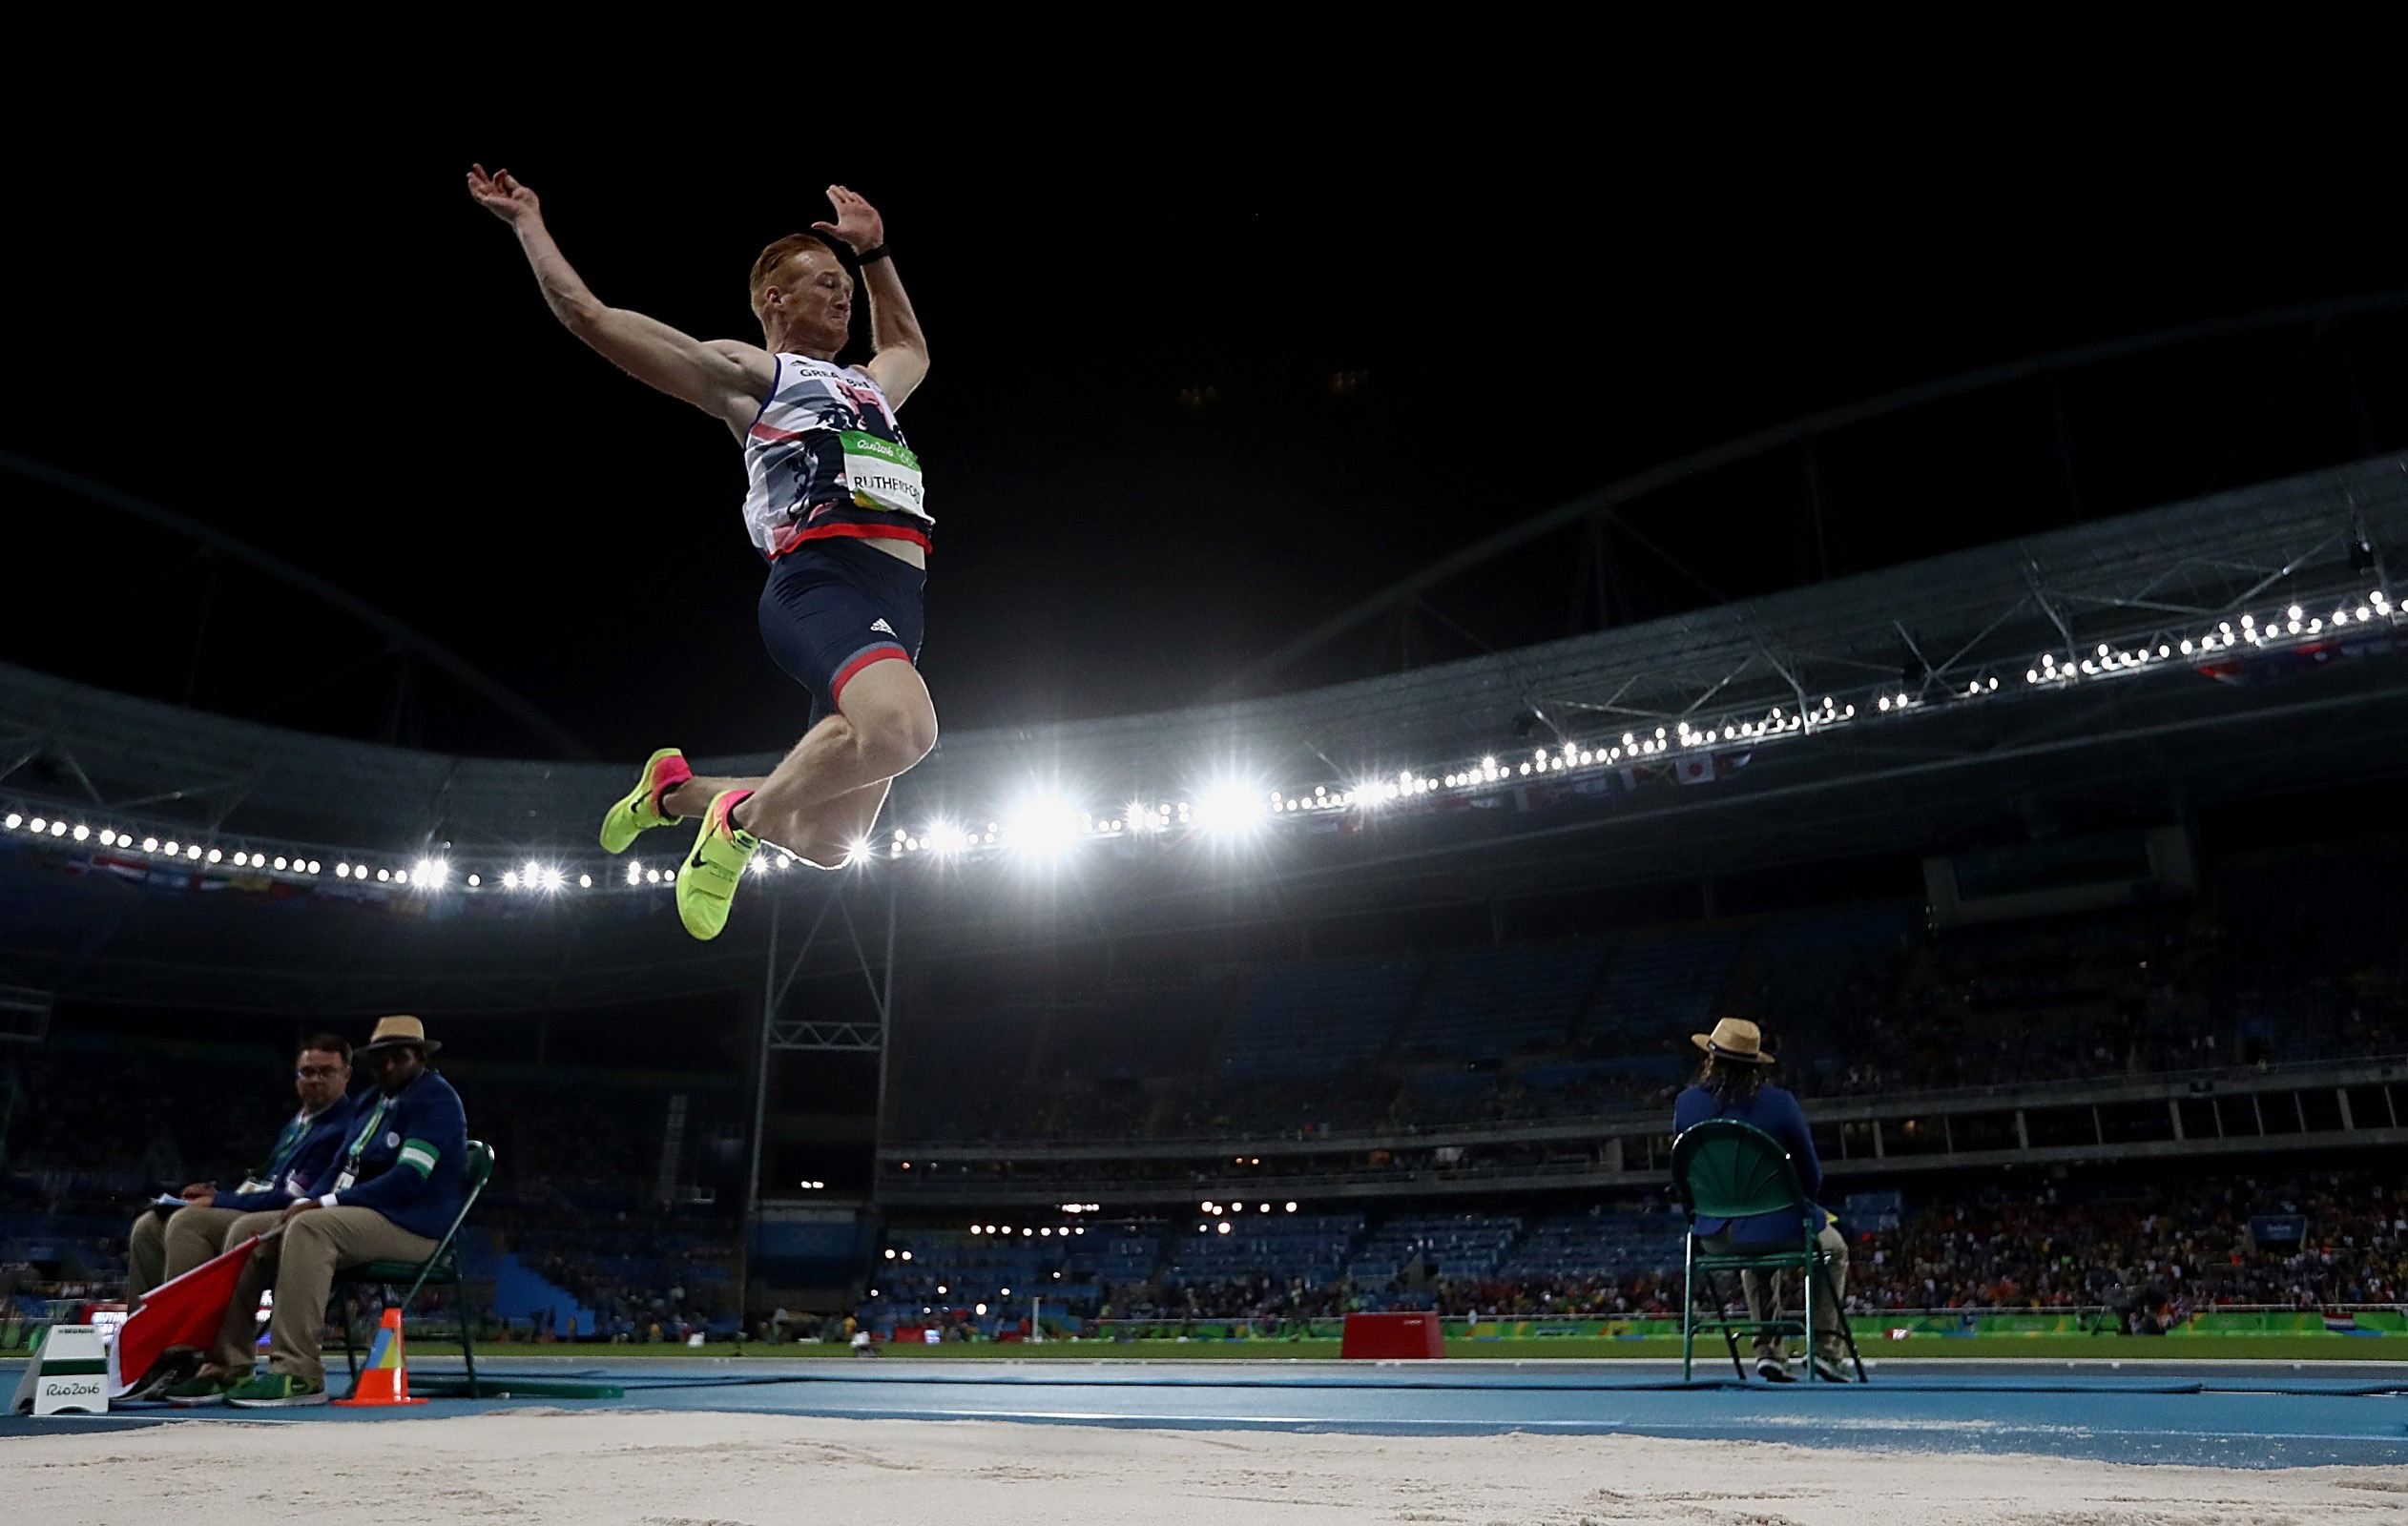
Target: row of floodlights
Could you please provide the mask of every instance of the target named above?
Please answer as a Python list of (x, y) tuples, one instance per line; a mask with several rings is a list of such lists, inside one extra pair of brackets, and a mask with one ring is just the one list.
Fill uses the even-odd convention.
[(2036, 667), (2025, 670), (2026, 685), (2076, 682), (2082, 677), (2130, 670), (2164, 662), (2210, 654), (2245, 643), (2259, 648), (2285, 637), (2314, 638), (2327, 631), (2396, 618), (2399, 612), (2382, 589), (2374, 589), (2359, 605), (2337, 607), (2327, 616), (2311, 615), (2296, 603), (2262, 624), (2246, 613), (2237, 622), (2220, 621), (2214, 630), (2194, 637), (2122, 650), (2101, 643), (2091, 654), (2061, 661), (2053, 651), (2041, 653)]
[[(1012, 1236), (1015, 1232), (1022, 1237), (1051, 1237), (1057, 1235), (1067, 1238), (1076, 1235), (1083, 1236), (1087, 1231), (1084, 1227), (1022, 1227), (1016, 1232), (1010, 1225), (1004, 1226), (972, 1224), (968, 1227), (968, 1232), (974, 1235)], [(903, 1251), (902, 1259), (910, 1260), (910, 1251)], [(887, 1255), (890, 1260), (896, 1256), (896, 1251), (889, 1249)]]
[[(1487, 755), (1464, 769), (1431, 775), (1413, 770), (1339, 789), (1317, 784), (1308, 794), (1225, 783), (1194, 801), (1131, 801), (1116, 814), (1081, 811), (1056, 796), (1040, 795), (983, 829), (941, 819), (918, 831), (895, 828), (882, 852), (890, 859), (924, 854), (943, 858), (998, 847), (1036, 859), (1056, 856), (1081, 841), (1152, 835), (1192, 828), (1213, 836), (1236, 837), (1254, 833), (1272, 815), (1377, 807), (1446, 790), (1474, 789), (1583, 768), (1623, 766), (1679, 750), (1705, 749), (1811, 732), (1854, 721), (1858, 708), (1826, 695), (1818, 705), (1795, 709), (1775, 705), (1760, 716), (1698, 727), (1684, 719), (1647, 734), (1626, 731), (1618, 741), (1541, 748), (1518, 763)], [(2084, 656), (2043, 651), (2024, 675), (2027, 686), (2065, 685), (2216, 652), (2399, 618), (2402, 610), (2379, 588), (2318, 616), (2294, 604), (2263, 623), (2248, 613), (2194, 636), (2121, 650), (2105, 643)], [(161, 857), (307, 876), (323, 873), (321, 860), (142, 837), (137, 851)], [(135, 853), (137, 839), (129, 832), (11, 812), (0, 820), (8, 828)], [(409, 869), (338, 861), (337, 878), (430, 890), (446, 885), (451, 869), (441, 859), (422, 859)], [(571, 871), (531, 860), (498, 876), (503, 890), (554, 894), (570, 887)], [(629, 887), (674, 884), (677, 871), (629, 861), (623, 874)], [(756, 856), (749, 867), (756, 874), (790, 868), (797, 859), (773, 846)], [(1889, 714), (1922, 708), (1925, 701), (1902, 691), (1877, 696), (1877, 710)], [(1986, 674), (1967, 681), (1965, 698), (1996, 692), (2000, 679)], [(848, 861), (859, 867), (881, 856), (880, 844), (855, 843)], [(484, 876), (470, 872), (462, 881), (471, 892), (485, 887)], [(592, 873), (576, 872), (572, 880), (579, 890), (594, 886)]]
[[(147, 835), (137, 844), (133, 835), (105, 827), (95, 831), (85, 823), (71, 824), (64, 819), (10, 812), (0, 817), (0, 827), (12, 832), (22, 829), (31, 835), (64, 837), (78, 843), (94, 840), (103, 848), (216, 865), (226, 862), (237, 868), (273, 866), (280, 871), (315, 876), (323, 870), (321, 862), (239, 851), (229, 856), (218, 848)], [(338, 863), (338, 874), (348, 878), (354, 872), (349, 864)], [(378, 879), (390, 878), (388, 872), (378, 871)], [(363, 866), (357, 873), (364, 878), (368, 872)]]
[[(229, 854), (218, 848), (148, 835), (137, 841), (133, 834), (107, 827), (95, 830), (85, 824), (10, 811), (0, 821), (7, 831), (65, 838), (80, 844), (92, 840), (104, 849), (216, 866), (273, 872), (306, 877), (324, 874), (322, 860), (239, 849)], [(450, 876), (450, 864), (441, 859), (420, 859), (414, 868), (393, 868), (338, 861), (332, 870), (337, 878), (433, 890), (443, 886)], [(563, 890), (570, 883), (567, 871), (531, 861), (522, 868), (505, 872), (500, 880), (505, 889)], [(651, 883), (675, 879), (675, 869), (648, 872)], [(464, 880), (468, 889), (483, 888), (484, 876), (471, 873)], [(574, 881), (581, 888), (592, 888), (592, 875), (579, 873)], [(630, 883), (638, 883), (639, 866), (630, 864)]]

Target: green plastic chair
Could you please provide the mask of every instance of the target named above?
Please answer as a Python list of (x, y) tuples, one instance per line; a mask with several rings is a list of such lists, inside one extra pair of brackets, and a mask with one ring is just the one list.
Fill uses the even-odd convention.
[[(338, 1300), (348, 1289), (360, 1287), (409, 1285), (397, 1305), (405, 1310), (429, 1280), (449, 1287), (458, 1316), (467, 1373), (467, 1397), (481, 1397), (473, 1364), (473, 1312), (465, 1292), (465, 1277), (459, 1262), (457, 1241), (463, 1225), (490, 1178), (494, 1164), (493, 1148), (481, 1141), (467, 1141), (465, 1163), (467, 1191), (458, 1214), (435, 1248), (423, 1263), (404, 1260), (374, 1261), (338, 1268), (332, 1286)], [(359, 1341), (347, 1315), (343, 1322), (347, 1368), (356, 1392), (358, 1378)]]
[[(1721, 1330), (1735, 1371), (1744, 1381), (1737, 1334), (1799, 1336), (1808, 1350), (1807, 1380), (1816, 1381), (1812, 1353), (1814, 1313), (1818, 1285), (1824, 1297), (1834, 1296), (1818, 1237), (1825, 1214), (1807, 1198), (1788, 1151), (1766, 1132), (1738, 1120), (1711, 1119), (1692, 1125), (1673, 1141), (1671, 1179), (1686, 1215), (1682, 1377), (1691, 1380), (1697, 1321), (1697, 1279), (1702, 1272), (1712, 1300), (1712, 1323)], [(1768, 1276), (1787, 1269), (1800, 1270), (1804, 1308), (1800, 1318), (1761, 1319), (1732, 1315), (1716, 1273), (1755, 1271)], [(1771, 1214), (1794, 1214), (1800, 1229), (1797, 1241), (1767, 1241), (1724, 1253), (1702, 1249), (1695, 1223), (1700, 1217), (1730, 1220)], [(1837, 1325), (1860, 1383), (1867, 1377), (1845, 1315)]]

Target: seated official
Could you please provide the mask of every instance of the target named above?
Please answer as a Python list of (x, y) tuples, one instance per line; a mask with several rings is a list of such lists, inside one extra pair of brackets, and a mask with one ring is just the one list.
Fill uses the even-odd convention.
[[(1809, 1203), (1817, 1201), (1823, 1186), (1822, 1170), (1802, 1111), (1792, 1092), (1764, 1083), (1774, 1057), (1762, 1052), (1758, 1024), (1727, 1017), (1717, 1021), (1712, 1033), (1691, 1035), (1707, 1057), (1696, 1083), (1676, 1097), (1674, 1121), (1675, 1134), (1709, 1119), (1727, 1118), (1752, 1124), (1778, 1142), (1789, 1153)], [(1837, 1383), (1850, 1380), (1839, 1332), (1847, 1272), (1847, 1246), (1825, 1210), (1816, 1242), (1828, 1258), (1827, 1283), (1816, 1288), (1812, 1359), (1818, 1376)], [(1695, 1222), (1703, 1250), (1723, 1254), (1770, 1242), (1797, 1243), (1800, 1226), (1794, 1214), (1771, 1214), (1728, 1221), (1700, 1216)], [(1785, 1272), (1770, 1280), (1751, 1270), (1741, 1276), (1752, 1319), (1783, 1318)], [(1758, 1375), (1771, 1382), (1791, 1382), (1782, 1338), (1760, 1333), (1754, 1341)]]
[[(228, 1247), (281, 1225), (284, 1233), (260, 1247), (244, 1269), (221, 1330), (218, 1360), (199, 1382), (215, 1382), (225, 1402), (241, 1407), (279, 1407), (327, 1403), (321, 1347), (333, 1276), (337, 1268), (381, 1260), (423, 1261), (434, 1252), (467, 1198), (465, 1111), (460, 1097), (426, 1061), (439, 1047), (415, 1016), (380, 1019), (370, 1041), (354, 1051), (370, 1068), (377, 1085), (355, 1100), (354, 1121), (327, 1171), (286, 1207), (239, 1217), (224, 1230)], [(272, 1283), (275, 1291), (267, 1372), (253, 1375), (251, 1340), (260, 1290)]]
[(318, 1033), (301, 1042), (294, 1074), (300, 1108), (280, 1132), (263, 1163), (234, 1191), (218, 1192), (212, 1184), (193, 1184), (182, 1190), (182, 1208), (150, 1207), (135, 1221), (129, 1238), (127, 1302), (135, 1309), (153, 1289), (222, 1253), (225, 1228), (243, 1214), (281, 1208), (326, 1170), (343, 1142), (349, 1119), (350, 1043), (338, 1036)]

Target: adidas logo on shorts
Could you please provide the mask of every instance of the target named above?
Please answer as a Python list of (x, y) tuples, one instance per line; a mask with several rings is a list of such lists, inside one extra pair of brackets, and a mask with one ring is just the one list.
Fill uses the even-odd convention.
[(891, 637), (896, 634), (890, 625), (882, 617), (874, 621), (870, 628), (872, 631), (885, 633)]

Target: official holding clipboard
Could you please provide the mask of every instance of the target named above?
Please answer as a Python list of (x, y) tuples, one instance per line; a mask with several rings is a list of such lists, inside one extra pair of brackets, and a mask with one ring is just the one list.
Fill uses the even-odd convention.
[(350, 1118), (351, 1044), (340, 1036), (322, 1033), (304, 1039), (295, 1063), (294, 1082), (300, 1109), (288, 1119), (265, 1156), (235, 1191), (218, 1191), (214, 1183), (192, 1183), (175, 1196), (162, 1195), (136, 1217), (129, 1234), (127, 1303), (134, 1308), (156, 1287), (220, 1254), (228, 1227), (245, 1214), (282, 1208), (323, 1173), (345, 1139)]

